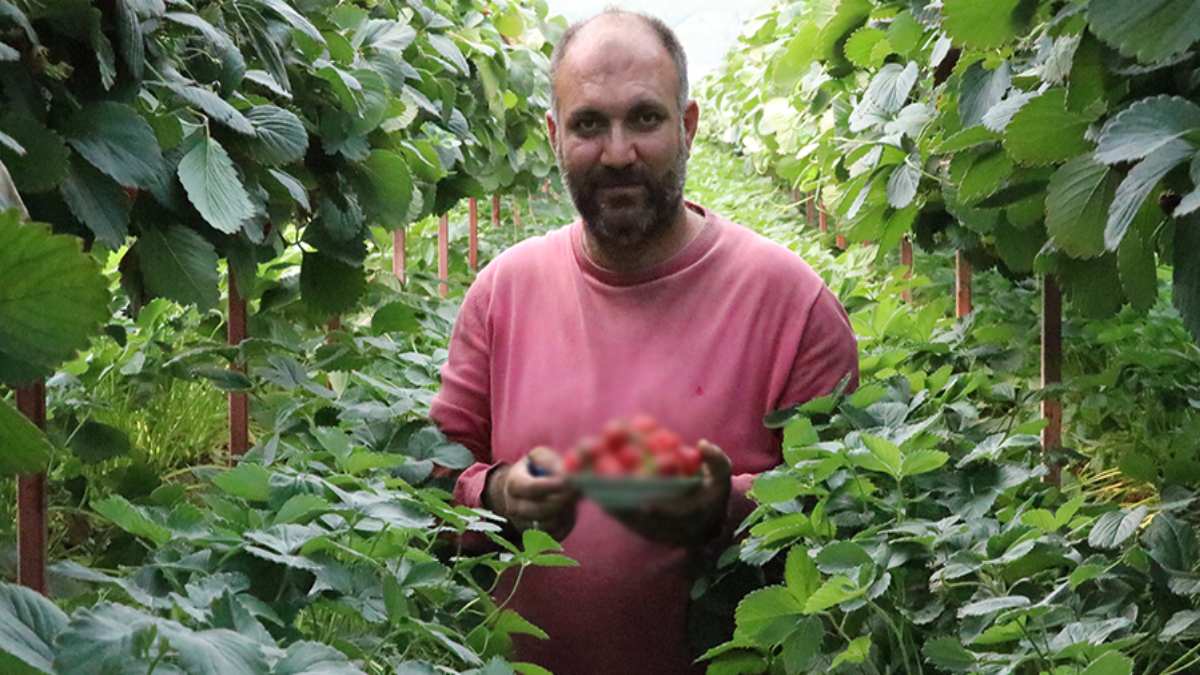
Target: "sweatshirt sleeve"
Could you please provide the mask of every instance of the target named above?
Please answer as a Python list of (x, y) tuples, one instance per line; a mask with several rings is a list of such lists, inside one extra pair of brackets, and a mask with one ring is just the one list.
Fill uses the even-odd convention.
[(490, 333), (487, 315), (487, 286), (478, 282), (469, 289), (451, 334), (448, 359), (441, 369), (442, 385), (431, 405), (430, 418), (448, 438), (469, 448), (476, 460), (458, 476), (454, 489), (454, 502), (472, 508), (482, 507), (482, 496), (488, 472), (493, 466), (491, 455), (490, 354)]
[[(784, 391), (774, 409), (787, 408), (830, 393), (834, 390), (843, 377), (850, 376), (847, 392), (856, 390), (859, 378), (857, 342), (845, 310), (835, 295), (823, 285), (808, 312), (802, 335)], [(758, 473), (743, 473), (732, 476), (730, 495), (723, 528), (718, 540), (725, 543), (732, 542), (734, 532), (756, 506), (747, 495)]]

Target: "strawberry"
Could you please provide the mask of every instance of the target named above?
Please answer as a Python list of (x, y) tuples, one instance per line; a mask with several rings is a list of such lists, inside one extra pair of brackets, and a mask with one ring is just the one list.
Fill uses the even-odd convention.
[(649, 436), (659, 428), (657, 421), (651, 416), (644, 414), (634, 415), (630, 422), (630, 428), (636, 432), (644, 436)]
[(702, 456), (699, 450), (692, 446), (685, 445), (678, 449), (677, 455), (679, 460), (681, 473), (685, 475), (691, 476), (698, 473), (703, 462)]
[(673, 453), (665, 453), (655, 456), (655, 469), (658, 476), (674, 476), (679, 474), (681, 469), (679, 457)]
[(580, 453), (574, 450), (567, 450), (562, 457), (562, 464), (564, 472), (569, 474), (578, 472), (583, 464)]
[(608, 423), (603, 430), (601, 440), (601, 444), (604, 450), (609, 453), (615, 452), (629, 440), (629, 430), (622, 421), (615, 420)]
[(618, 459), (627, 473), (632, 473), (637, 471), (643, 465), (643, 454), (635, 445), (629, 444), (625, 444), (618, 449), (613, 455)]
[(663, 429), (659, 429), (650, 435), (645, 443), (652, 454), (658, 455), (673, 452), (678, 449), (681, 443), (679, 436), (671, 431)]
[(598, 475), (616, 477), (624, 475), (626, 472), (624, 466), (621, 462), (615, 455), (607, 454), (601, 456), (596, 460), (593, 470)]

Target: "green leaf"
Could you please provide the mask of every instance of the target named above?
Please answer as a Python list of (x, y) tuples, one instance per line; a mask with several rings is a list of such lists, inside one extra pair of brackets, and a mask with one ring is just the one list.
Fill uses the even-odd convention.
[(214, 308), (220, 300), (217, 252), (214, 247), (198, 233), (184, 226), (171, 224), (165, 230), (147, 228), (135, 245), (142, 274), (146, 287), (152, 294), (174, 300), (185, 305), (194, 305), (203, 310)]
[(1064, 161), (1089, 150), (1092, 144), (1084, 138), (1090, 121), (1087, 117), (1066, 110), (1066, 90), (1062, 88), (1053, 88), (1031, 100), (1018, 111), (1004, 131), (1004, 145), (1009, 154), (1018, 164), (1038, 166)]
[(1182, 140), (1175, 140), (1159, 148), (1140, 162), (1127, 174), (1118, 187), (1110, 207), (1104, 233), (1105, 243), (1109, 251), (1117, 249), (1149, 194), (1170, 171), (1195, 156), (1198, 151), (1189, 143)]
[(1105, 251), (1104, 232), (1099, 224), (1106, 220), (1109, 207), (1116, 190), (1117, 179), (1109, 168), (1085, 155), (1066, 163), (1055, 172), (1049, 183), (1046, 200), (1046, 225), (1048, 233), (1059, 249), (1074, 257), (1092, 257), (1100, 255)]
[(4, 447), (4, 452), (0, 453), (0, 476), (9, 476), (38, 473), (45, 470), (53, 449), (43, 432), (21, 413), (6, 401), (0, 400), (0, 446)]
[(126, 64), (132, 77), (139, 80), (143, 77), (145, 56), (144, 39), (140, 21), (130, 0), (116, 0), (116, 31), (122, 57)]
[(820, 617), (807, 617), (800, 620), (793, 631), (784, 640), (781, 654), (786, 673), (792, 673), (805, 672), (820, 653), (825, 631), (823, 623)]
[(337, 315), (347, 312), (355, 306), (366, 289), (365, 273), (361, 267), (352, 266), (321, 252), (305, 254), (302, 261), (300, 278), (301, 298), (313, 310), (322, 316)]
[(515, 634), (530, 635), (542, 640), (546, 640), (550, 638), (545, 631), (522, 617), (514, 611), (510, 610), (504, 610), (498, 617), (494, 625), (495, 630), (510, 634)]
[(910, 56), (913, 51), (919, 47), (924, 37), (925, 30), (909, 11), (905, 10), (899, 13), (892, 21), (887, 30), (887, 40), (896, 52), (904, 56)]
[(806, 603), (809, 597), (816, 591), (820, 584), (820, 575), (815, 564), (803, 546), (797, 545), (788, 550), (785, 565), (785, 581), (787, 589), (800, 603)]
[(515, 40), (521, 37), (525, 30), (525, 26), (523, 18), (518, 5), (513, 4), (505, 11), (500, 13), (494, 18), (493, 23), (502, 36)]
[(404, 302), (398, 301), (380, 307), (373, 316), (371, 324), (372, 332), (379, 334), (392, 332), (413, 333), (420, 330), (421, 325), (418, 319), (418, 310)]
[(1074, 111), (1083, 111), (1097, 102), (1102, 102), (1107, 108), (1107, 95), (1112, 83), (1118, 76), (1108, 69), (1104, 61), (1104, 47), (1091, 32), (1084, 32), (1076, 49), (1067, 83), (1067, 108)]
[(54, 660), (55, 671), (84, 675), (107, 675), (111, 673), (131, 673), (136, 669), (149, 669), (137, 656), (136, 644), (150, 643), (155, 619), (129, 607), (103, 602), (93, 607), (81, 609), (74, 614), (69, 625), (60, 635), (60, 648)]
[(1115, 651), (1111, 651), (1104, 654), (1093, 661), (1082, 671), (1081, 675), (1133, 675), (1134, 659)]
[(950, 637), (943, 637), (926, 642), (922, 648), (922, 653), (928, 662), (940, 669), (953, 672), (969, 672), (975, 669), (977, 665), (977, 659), (975, 654), (964, 648), (957, 638)]
[(820, 27), (811, 21), (802, 21), (794, 28), (794, 34), (788, 41), (785, 47), (778, 52), (772, 65), (772, 80), (779, 89), (789, 91), (805, 74), (817, 55)]
[(735, 637), (751, 640), (765, 647), (781, 642), (788, 635), (804, 612), (804, 605), (783, 586), (769, 586), (752, 592), (744, 597), (738, 604), (735, 612), (736, 626)]
[(804, 614), (813, 614), (821, 612), (841, 603), (860, 597), (866, 593), (867, 588), (860, 588), (846, 576), (840, 575), (830, 578), (808, 598), (804, 605)]
[(189, 374), (193, 377), (198, 377), (208, 380), (223, 391), (250, 391), (253, 387), (253, 382), (243, 373), (233, 369), (214, 366), (199, 366), (189, 369)]
[(81, 425), (71, 436), (69, 444), (72, 451), (77, 456), (86, 464), (95, 464), (116, 457), (128, 455), (132, 449), (128, 435), (123, 431), (115, 427), (89, 419)]
[(791, 501), (804, 491), (804, 487), (799, 479), (792, 475), (777, 473), (763, 473), (754, 480), (751, 494), (758, 503), (769, 504)]
[(863, 27), (854, 32), (847, 40), (844, 48), (844, 52), (848, 60), (855, 65), (864, 69), (871, 69), (880, 67), (886, 54), (879, 56), (873, 55), (873, 50), (887, 39), (887, 33), (879, 28), (869, 27)]
[(150, 516), (145, 508), (131, 503), (121, 495), (113, 495), (91, 504), (93, 510), (130, 534), (147, 539), (159, 546), (164, 545), (173, 538), (172, 532), (166, 527)]
[(1097, 161), (1107, 164), (1135, 161), (1148, 156), (1200, 127), (1200, 106), (1182, 98), (1163, 95), (1139, 100), (1109, 120), (1101, 130), (1095, 157)]
[(212, 483), (227, 494), (250, 501), (265, 502), (270, 498), (270, 470), (258, 464), (248, 462), (244, 462), (231, 469), (213, 476)]
[(913, 202), (916, 196), (918, 187), (921, 177), (921, 163), (920, 156), (914, 153), (906, 157), (905, 161), (896, 167), (892, 173), (887, 184), (887, 194), (888, 204), (894, 209), (903, 209)]
[(1003, 100), (1011, 85), (1011, 72), (1007, 60), (992, 70), (986, 69), (981, 61), (970, 65), (962, 76), (958, 109), (961, 123), (964, 128), (972, 127), (981, 123), (986, 113)]
[(835, 657), (830, 667), (831, 669), (835, 669), (844, 664), (856, 664), (863, 663), (870, 654), (871, 640), (870, 636), (862, 636), (851, 641), (844, 650)]
[(1149, 511), (1147, 507), (1142, 506), (1132, 509), (1122, 509), (1106, 513), (1096, 520), (1089, 534), (1088, 544), (1094, 548), (1113, 549), (1118, 547), (1134, 534)]
[(72, 116), (65, 128), (67, 143), (90, 163), (122, 185), (148, 189), (159, 183), (162, 154), (152, 128), (132, 107), (114, 102), (103, 102), (86, 106)]
[(959, 608), (957, 614), (960, 619), (968, 617), (984, 616), (1008, 609), (1030, 606), (1031, 602), (1026, 596), (1004, 596), (971, 602)]
[(324, 44), (324, 37), (311, 21), (298, 11), (286, 0), (258, 0), (264, 5), (268, 7), (277, 15), (295, 29), (300, 31), (310, 38), (320, 43)]
[(221, 81), (223, 85), (232, 89), (236, 86), (246, 72), (245, 60), (238, 48), (227, 34), (196, 14), (185, 12), (165, 12), (164, 17), (169, 20), (196, 30), (203, 36), (207, 48), (212, 50), (221, 65)]
[(355, 666), (345, 655), (332, 647), (322, 643), (307, 641), (299, 641), (288, 646), (286, 654), (275, 665), (270, 671), (271, 675), (362, 675), (364, 671)]
[(295, 178), (289, 174), (280, 170), (274, 169), (268, 169), (269, 175), (277, 181), (286, 191), (291, 198), (306, 211), (311, 211), (311, 208), (307, 192), (303, 185)]
[[(13, 180), (18, 190), (24, 193), (44, 192), (55, 188), (63, 181), (67, 174), (70, 153), (63, 139), (56, 133), (48, 129), (32, 117), (13, 111), (0, 118), (0, 133), (8, 138), (10, 142), (0, 143), (0, 162), (9, 168)], [(19, 145), (25, 152), (17, 152), (12, 143)]]
[(1088, 6), (1089, 28), (1100, 38), (1127, 56), (1134, 57), (1145, 64), (1163, 60), (1185, 50), (1200, 37), (1200, 3), (1196, 0), (1142, 0), (1138, 2), (1123, 0), (1091, 0)]
[(1163, 641), (1169, 641), (1174, 640), (1187, 632), (1200, 621), (1200, 611), (1194, 610), (1181, 610), (1172, 615), (1171, 618), (1167, 621), (1159, 635), (1159, 639)]
[(936, 470), (946, 464), (950, 458), (946, 452), (931, 450), (917, 450), (905, 453), (902, 463), (902, 476), (907, 477), (930, 472)]
[(364, 164), (370, 188), (368, 198), (375, 208), (379, 222), (385, 226), (398, 227), (406, 224), (410, 221), (407, 217), (412, 195), (412, 177), (407, 163), (401, 155), (387, 150), (373, 150)]
[[(107, 284), (94, 258), (82, 252), (80, 239), (70, 236), (52, 234), (47, 226), (35, 223), (22, 224), (15, 210), (0, 213), (0, 381), (13, 385), (22, 384), (47, 373), (88, 345), (89, 339), (109, 317)], [(7, 362), (17, 363), (20, 367), (6, 366)]]
[(956, 132), (942, 141), (935, 150), (935, 154), (947, 154), (954, 153), (984, 144), (1000, 141), (1003, 136), (980, 125), (975, 125)]
[(817, 556), (816, 563), (821, 570), (830, 574), (844, 573), (848, 574), (856, 572), (858, 568), (864, 565), (874, 565), (873, 560), (864, 548), (858, 543), (851, 541), (835, 541), (824, 546)]
[(547, 552), (561, 550), (561, 545), (548, 534), (544, 531), (533, 529), (527, 529), (522, 532), (522, 549), (524, 554), (531, 557)]
[(1049, 510), (1043, 509), (1034, 509), (1021, 515), (1021, 522), (1042, 532), (1049, 533), (1056, 531), (1059, 526), (1054, 515)]
[(1086, 318), (1101, 319), (1112, 317), (1120, 310), (1125, 301), (1117, 268), (1116, 254), (1106, 254), (1097, 258), (1083, 260), (1059, 256), (1058, 261), (1058, 274), (1066, 295), (1070, 300), (1074, 310)]
[(1011, 41), (1024, 26), (1020, 10), (1021, 0), (992, 0), (988, 2), (979, 2), (975, 0), (945, 0), (942, 9), (944, 30), (957, 46), (983, 50), (1000, 47)]
[(95, 234), (97, 239), (113, 249), (121, 248), (127, 235), (131, 208), (130, 200), (124, 189), (113, 180), (77, 157), (72, 157), (69, 166), (69, 171), (61, 187), (62, 196), (72, 214)]
[[(0, 582), (0, 651), (10, 658), (0, 660), (6, 672), (15, 675), (38, 672), (54, 675), (52, 664), (55, 651), (55, 640), (67, 625), (68, 617), (54, 603), (40, 594), (26, 587)], [(5, 404), (0, 400), (0, 410)]]
[(868, 450), (868, 454), (852, 456), (855, 463), (864, 468), (888, 474), (894, 478), (899, 479), (902, 475), (902, 458), (900, 448), (884, 438), (867, 434), (863, 434), (862, 439)]
[(254, 141), (250, 144), (256, 161), (269, 165), (281, 165), (296, 162), (303, 158), (308, 148), (308, 134), (301, 120), (291, 111), (271, 105), (254, 106), (246, 112), (245, 117), (253, 127), (256, 135)]
[(457, 44), (449, 37), (439, 34), (430, 33), (426, 35), (426, 38), (437, 53), (442, 56), (445, 60), (457, 70), (460, 75), (466, 76), (470, 76), (470, 68)]
[(895, 63), (887, 64), (875, 75), (849, 119), (849, 127), (852, 132), (859, 132), (886, 121), (903, 107), (918, 77), (918, 69), (915, 62), (910, 62), (905, 66)]
[(959, 187), (958, 196), (962, 204), (971, 204), (979, 201), (993, 194), (1003, 187), (1013, 172), (1013, 165), (1011, 160), (1003, 150), (995, 149), (978, 156), (968, 167)]
[(1155, 233), (1166, 217), (1155, 200), (1147, 200), (1143, 205), (1126, 235), (1118, 247), (1118, 271), (1123, 289), (1131, 304), (1138, 311), (1146, 312), (1152, 308), (1157, 298), (1158, 290), (1157, 261), (1155, 251)]
[(1167, 570), (1183, 572), (1190, 572), (1200, 556), (1200, 550), (1195, 529), (1188, 523), (1180, 520), (1170, 513), (1159, 513), (1153, 519), (1143, 535), (1143, 543), (1149, 556)]
[(245, 189), (227, 152), (215, 139), (205, 135), (198, 139), (179, 163), (178, 175), (192, 203), (208, 223), (218, 230), (227, 234), (237, 233), (241, 228), (243, 222), (253, 216), (254, 210)]

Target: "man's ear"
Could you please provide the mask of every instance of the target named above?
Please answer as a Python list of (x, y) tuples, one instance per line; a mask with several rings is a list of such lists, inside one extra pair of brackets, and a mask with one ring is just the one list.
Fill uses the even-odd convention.
[(548, 138), (552, 148), (557, 148), (557, 125), (553, 113), (548, 111), (546, 114), (546, 119)]
[(695, 100), (690, 100), (687, 105), (684, 112), (683, 119), (686, 136), (687, 145), (690, 150), (697, 131), (700, 111), (698, 104)]

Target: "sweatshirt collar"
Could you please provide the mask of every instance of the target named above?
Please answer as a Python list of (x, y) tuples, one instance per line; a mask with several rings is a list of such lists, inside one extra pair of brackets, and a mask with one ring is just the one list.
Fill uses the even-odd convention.
[(583, 245), (584, 229), (582, 219), (577, 219), (570, 228), (571, 245), (577, 264), (584, 273), (602, 283), (613, 286), (631, 286), (648, 282), (673, 274), (695, 263), (709, 251), (715, 243), (718, 229), (715, 215), (709, 210), (693, 202), (685, 200), (685, 207), (703, 216), (705, 224), (699, 233), (681, 249), (669, 258), (651, 267), (633, 274), (622, 274), (599, 266), (588, 257)]

